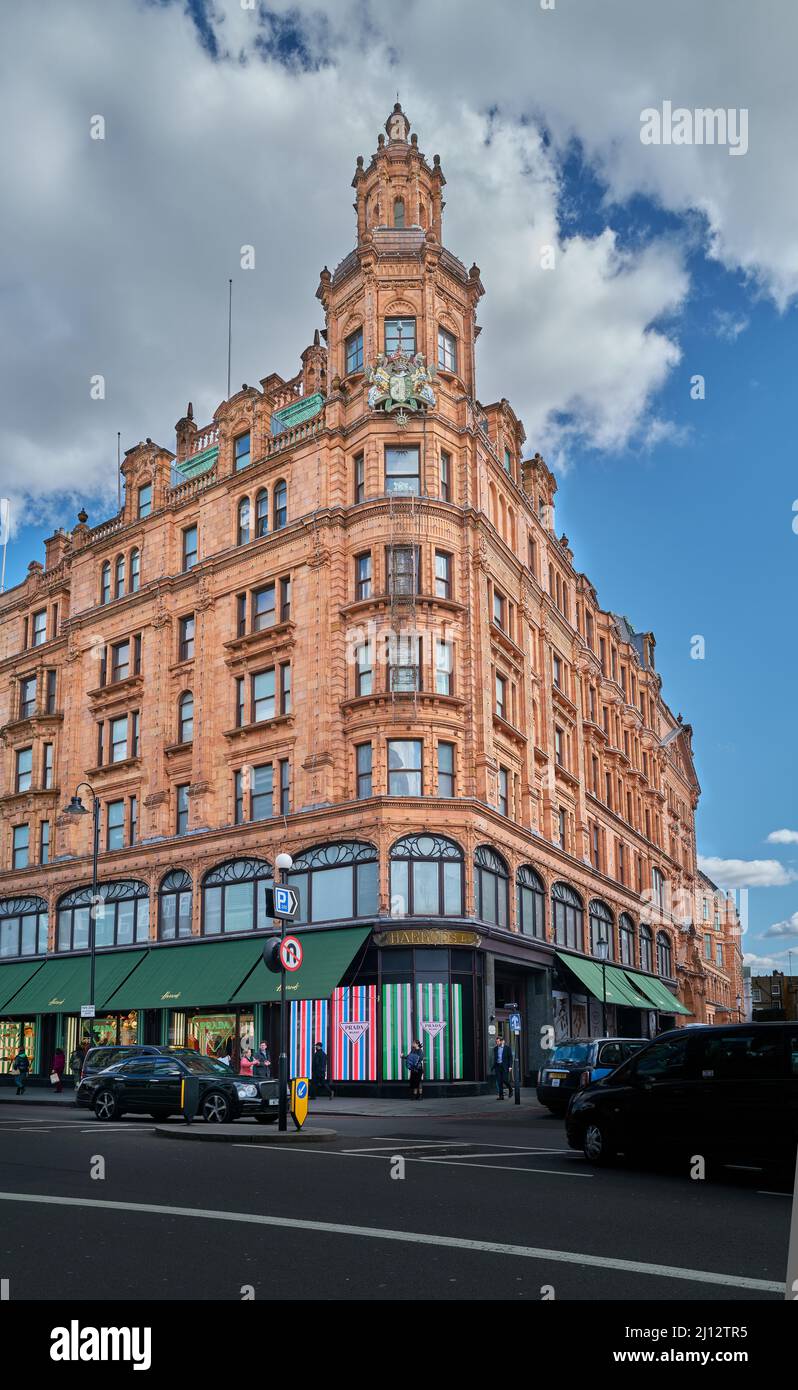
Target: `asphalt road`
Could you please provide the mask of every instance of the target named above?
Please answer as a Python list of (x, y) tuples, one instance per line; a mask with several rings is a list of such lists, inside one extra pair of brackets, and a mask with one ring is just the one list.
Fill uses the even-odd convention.
[(152, 1299), (241, 1300), (250, 1292), (257, 1299), (424, 1299), (582, 1300), (783, 1300), (791, 1203), (789, 1194), (773, 1192), (760, 1174), (729, 1173), (717, 1182), (700, 1182), (670, 1170), (594, 1169), (566, 1147), (561, 1121), (511, 1106), (492, 1117), (325, 1118), (322, 1102), (317, 1118), (339, 1131), (336, 1142), (281, 1147), (180, 1142), (156, 1137), (151, 1120), (132, 1117), (104, 1126), (85, 1111), (7, 1106), (0, 1115), (0, 1275), (10, 1299)]

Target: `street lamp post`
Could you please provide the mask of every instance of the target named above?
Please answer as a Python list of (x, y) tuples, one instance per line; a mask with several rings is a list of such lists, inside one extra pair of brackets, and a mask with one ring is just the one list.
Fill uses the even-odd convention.
[[(286, 1131), (287, 1127), (288, 1053), (288, 1013), (286, 1005), (286, 972), (281, 959), (280, 980), (280, 1049), (278, 1071), (279, 1098), (278, 1103), (278, 1131)], [(279, 872), (281, 886), (287, 885), (289, 872), (293, 865), (291, 854), (283, 852), (276, 856), (275, 865)], [(279, 918), (281, 946), (285, 935), (286, 922), (284, 918)]]
[(738, 1021), (742, 1022), (742, 1012), (741, 1010), (742, 998), (740, 994), (737, 994), (736, 999), (736, 1004), (738, 1016)]
[(79, 794), (82, 788), (86, 788), (91, 795), (93, 820), (92, 861), (92, 900), (89, 917), (90, 973), (89, 998), (88, 1003), (92, 1011), (89, 1021), (89, 1044), (93, 1045), (94, 1038), (93, 1015), (95, 1000), (95, 977), (96, 943), (95, 916), (98, 894), (98, 865), (100, 818), (100, 801), (89, 783), (80, 783), (64, 813), (74, 816), (91, 814), (81, 800)]
[(601, 960), (602, 966), (602, 1036), (607, 1037), (606, 1016), (606, 1008), (607, 1004), (606, 991), (606, 963), (609, 947), (609, 942), (605, 937), (601, 937), (596, 944), (596, 952)]

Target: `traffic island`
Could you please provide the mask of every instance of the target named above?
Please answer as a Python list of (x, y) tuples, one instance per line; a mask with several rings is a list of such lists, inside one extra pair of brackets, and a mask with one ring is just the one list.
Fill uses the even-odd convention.
[(238, 1143), (269, 1144), (296, 1144), (331, 1141), (337, 1139), (337, 1132), (329, 1128), (305, 1127), (299, 1130), (293, 1127), (283, 1132), (279, 1131), (276, 1125), (272, 1126), (234, 1123), (224, 1124), (209, 1124), (199, 1120), (189, 1125), (179, 1122), (172, 1124), (156, 1124), (155, 1131), (156, 1136), (180, 1140)]

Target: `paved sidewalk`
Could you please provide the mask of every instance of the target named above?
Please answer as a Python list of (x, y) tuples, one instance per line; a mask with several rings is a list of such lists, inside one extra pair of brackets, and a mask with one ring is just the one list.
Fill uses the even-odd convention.
[(21, 1096), (17, 1096), (14, 1087), (1, 1087), (0, 1092), (0, 1103), (13, 1103), (21, 1106), (25, 1105), (70, 1106), (74, 1107), (74, 1093), (72, 1089), (65, 1091), (60, 1095), (46, 1088), (30, 1088)]
[[(494, 1116), (508, 1111), (517, 1113), (518, 1109), (510, 1098), (499, 1103), (495, 1094), (461, 1097), (423, 1098), (419, 1101), (411, 1101), (408, 1095), (392, 1098), (348, 1097), (336, 1094), (332, 1100), (321, 1097), (311, 1102), (311, 1108), (314, 1119), (322, 1120), (328, 1116), (405, 1117), (418, 1114), (441, 1117), (463, 1117)], [(60, 1096), (43, 1088), (27, 1090), (23, 1096), (17, 1097), (13, 1088), (0, 1088), (0, 1104), (15, 1104), (19, 1106), (42, 1106), (75, 1107), (74, 1092), (65, 1092)], [(537, 1113), (546, 1113), (537, 1101), (533, 1088), (524, 1088), (521, 1092), (521, 1109)]]

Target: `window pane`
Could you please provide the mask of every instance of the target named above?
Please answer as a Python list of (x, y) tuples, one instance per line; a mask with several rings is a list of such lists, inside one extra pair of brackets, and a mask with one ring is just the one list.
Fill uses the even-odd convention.
[(177, 905), (177, 895), (171, 894), (165, 894), (160, 901), (159, 926), (161, 939), (171, 939), (175, 937), (176, 931)]
[(312, 921), (318, 921), (349, 917), (353, 915), (353, 871), (351, 865), (312, 873)]
[(398, 860), (391, 863), (391, 913), (400, 916), (404, 915), (409, 911), (408, 900), (408, 875), (409, 863), (405, 860)]
[(414, 915), (437, 915), (439, 906), (438, 897), (438, 863), (416, 862), (413, 866), (413, 909)]
[(450, 861), (444, 861), (443, 867), (444, 913), (448, 915), (460, 915), (462, 911), (462, 879), (463, 867), (461, 863)]
[(131, 899), (126, 901), (120, 901), (117, 905), (117, 944), (129, 944), (133, 942), (134, 934), (135, 901)]
[(356, 868), (357, 880), (357, 915), (361, 917), (377, 915), (379, 902), (378, 887), (378, 862), (359, 864)]
[(225, 920), (224, 927), (225, 933), (249, 930), (253, 928), (253, 890), (254, 886), (252, 882), (225, 885)]
[(221, 897), (222, 891), (221, 887), (211, 887), (205, 889), (204, 898), (204, 934), (218, 934), (221, 930)]
[(72, 946), (73, 950), (84, 949), (89, 946), (89, 906), (74, 909), (74, 924)]

